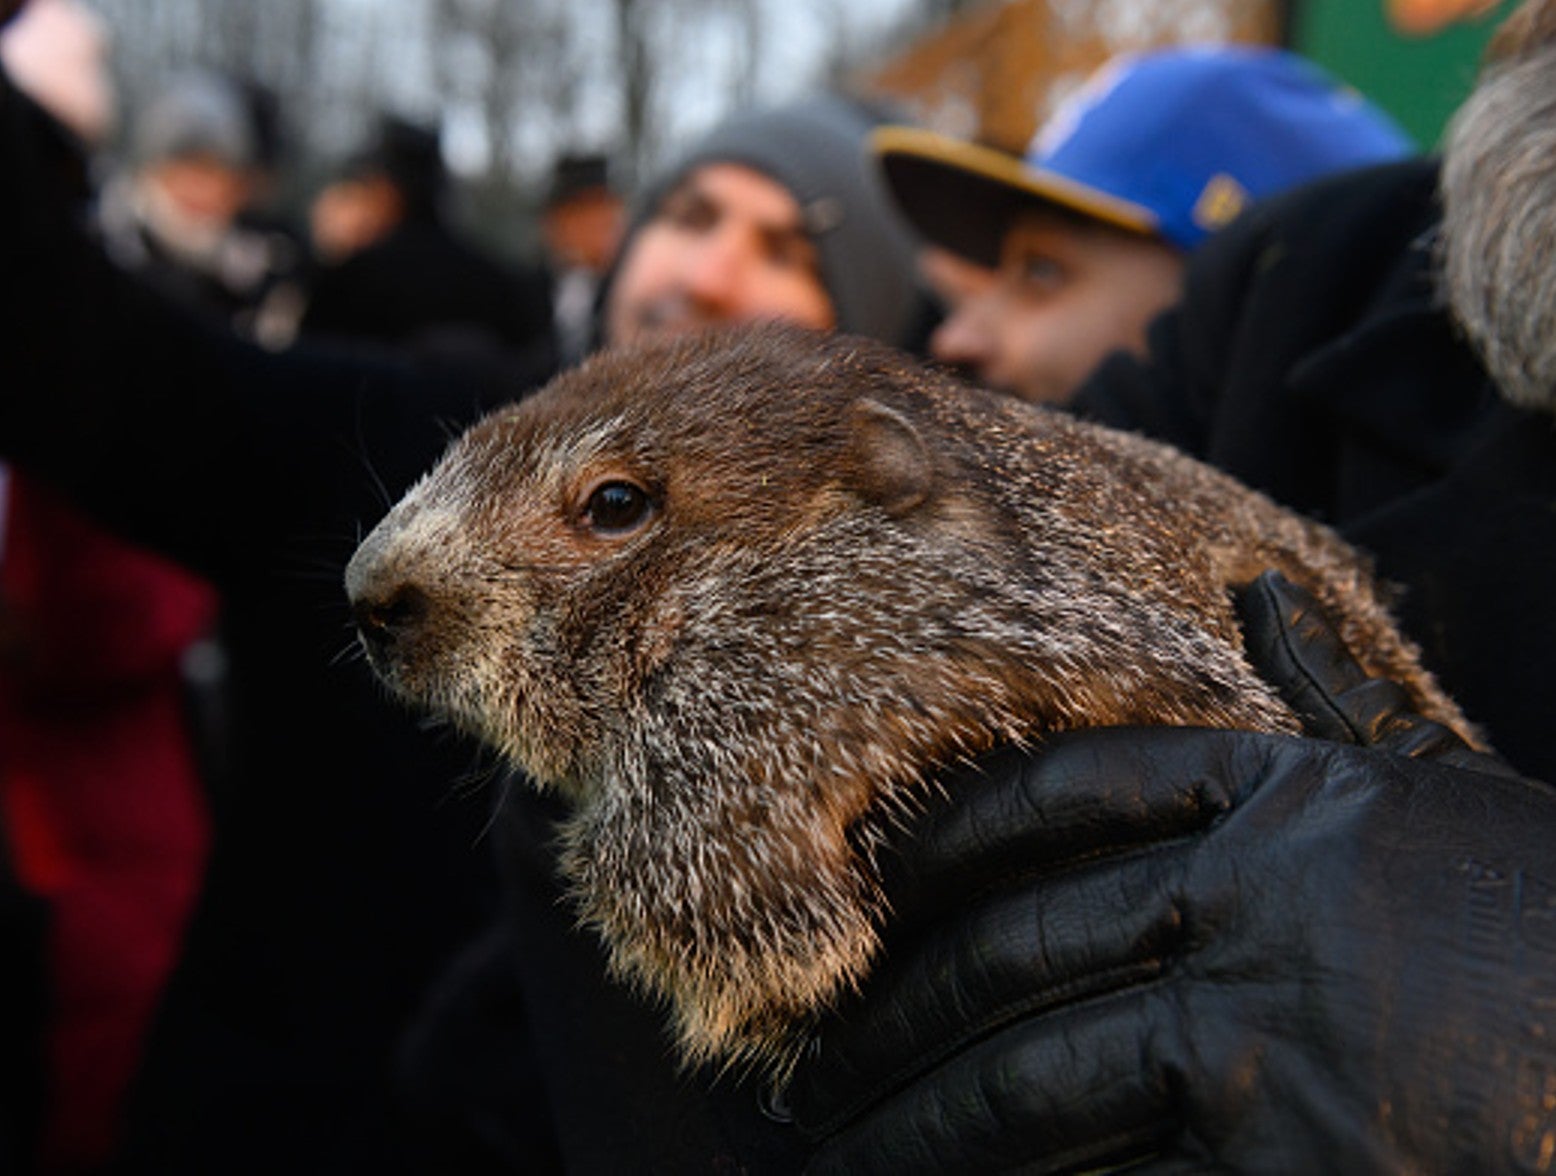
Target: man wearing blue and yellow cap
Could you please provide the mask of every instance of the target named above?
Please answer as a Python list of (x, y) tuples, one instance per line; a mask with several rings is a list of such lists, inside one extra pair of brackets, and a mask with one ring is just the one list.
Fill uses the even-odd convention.
[(1147, 322), (1178, 298), (1187, 253), (1251, 202), (1324, 174), (1410, 154), (1413, 145), (1382, 111), (1307, 61), (1284, 51), (1252, 46), (1201, 46), (1119, 57), (1105, 65), (1041, 127), (1022, 158), (916, 128), (891, 127), (878, 130), (871, 141), (893, 195), (931, 249), (987, 269), (986, 278), (949, 302), (947, 315), (930, 342), (936, 359), (968, 369), (986, 383), (1035, 401), (1064, 402), (1103, 357), (1115, 349), (1143, 350)]

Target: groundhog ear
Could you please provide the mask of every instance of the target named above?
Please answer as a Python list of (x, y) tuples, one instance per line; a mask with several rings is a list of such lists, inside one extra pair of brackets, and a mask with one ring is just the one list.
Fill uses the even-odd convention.
[(852, 489), (896, 518), (909, 513), (929, 498), (934, 488), (934, 467), (929, 453), (914, 425), (897, 411), (868, 398), (854, 403), (850, 411), (850, 445)]

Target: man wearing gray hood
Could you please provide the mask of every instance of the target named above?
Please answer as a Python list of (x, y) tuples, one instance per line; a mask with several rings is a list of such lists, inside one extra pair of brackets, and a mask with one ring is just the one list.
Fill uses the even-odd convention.
[(921, 341), (926, 310), (915, 275), (914, 246), (864, 148), (867, 135), (882, 120), (861, 103), (826, 94), (783, 106), (745, 112), (714, 128), (642, 195), (602, 299), (602, 338), (608, 345), (659, 333), (687, 332), (718, 323), (783, 319), (818, 328), (866, 335), (909, 349)]

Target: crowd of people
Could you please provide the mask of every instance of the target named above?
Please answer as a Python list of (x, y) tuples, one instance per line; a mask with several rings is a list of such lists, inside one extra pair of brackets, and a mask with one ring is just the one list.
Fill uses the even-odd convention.
[[(255, 202), (276, 159), (265, 95), (214, 76), (176, 79), (132, 137), (131, 166), (100, 189), (82, 162), (104, 120), (78, 120), (11, 55), (0, 56), (0, 330), (7, 378), (0, 399), (0, 994), (0, 1168), (41, 1173), (989, 1172), (1151, 1166), (1249, 1171), (1549, 1170), (1550, 965), (1556, 758), (1545, 745), (1544, 667), (1556, 648), (1541, 598), (1556, 505), (1556, 222), (1556, 0), (1526, 0), (1504, 22), (1439, 159), (1421, 155), (1380, 109), (1297, 55), (1268, 47), (1190, 46), (1115, 59), (1060, 107), (1021, 156), (914, 127), (891, 105), (832, 92), (734, 113), (627, 197), (600, 156), (563, 159), (543, 202), (544, 265), (497, 261), (452, 224), (437, 134), (393, 118), (318, 191), (305, 230), (289, 230)], [(1258, 579), (1241, 599), (1249, 656), (1305, 717), (1307, 738), (1182, 729), (1082, 731), (995, 755), (947, 789), (886, 849), (892, 910), (879, 967), (822, 1025), (786, 1090), (678, 1066), (657, 1008), (612, 978), (593, 933), (577, 925), (556, 873), (558, 807), (457, 736), (394, 708), (357, 658), (339, 576), (356, 541), (464, 426), (598, 348), (769, 318), (875, 338), (1014, 395), (1166, 440), (1344, 532), (1401, 588), (1401, 622), (1496, 752), (1472, 751), (1352, 665), (1312, 603), (1279, 579)], [(28, 0), (2, 38), (64, 0)]]

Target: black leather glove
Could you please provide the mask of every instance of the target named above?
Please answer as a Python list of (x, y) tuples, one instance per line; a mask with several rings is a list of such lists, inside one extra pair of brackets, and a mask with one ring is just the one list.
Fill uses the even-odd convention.
[(1556, 1160), (1556, 791), (1522, 778), (1405, 709), (1401, 691), (1365, 681), (1303, 594), (1276, 578), (1256, 584), (1248, 602), (1250, 647), (1317, 729), (1350, 742), (1183, 729), (1112, 729), (1056, 738), (1036, 755), (1000, 753), (957, 780), (888, 866), (896, 914), (883, 961), (858, 998), (827, 1021), (788, 1093), (796, 1124), (817, 1143), (812, 1171), (864, 1173), (1070, 1171), (1142, 1165), (1153, 1171), (1325, 1172), (1548, 1171)]

